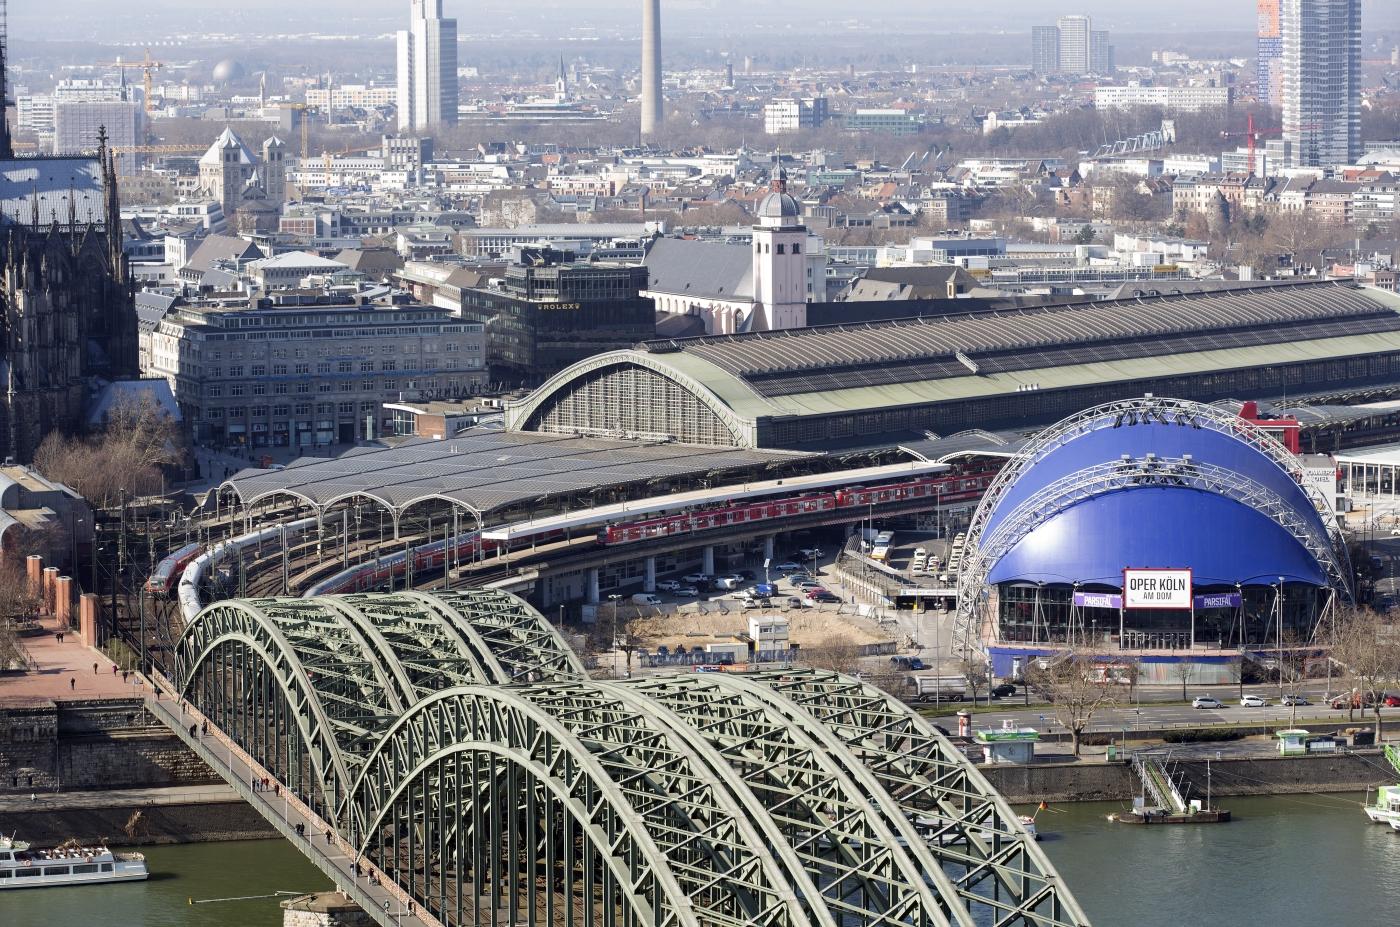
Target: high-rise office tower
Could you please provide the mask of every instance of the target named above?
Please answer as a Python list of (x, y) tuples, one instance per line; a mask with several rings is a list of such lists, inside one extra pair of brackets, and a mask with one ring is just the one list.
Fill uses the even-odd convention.
[(1114, 49), (1110, 42), (1110, 33), (1106, 31), (1092, 31), (1090, 39), (1090, 73), (1102, 76), (1112, 75), (1114, 69)]
[(442, 0), (410, 0), (411, 7), (409, 29), (397, 33), (398, 128), (405, 131), (420, 131), (443, 125), (454, 125), (457, 120), (458, 89), (457, 78), (457, 20), (442, 18)]
[(1282, 0), (1281, 30), (1283, 37), (1283, 140), (1292, 143), (1292, 166), (1312, 167), (1352, 163), (1361, 155), (1360, 130), (1360, 0)]
[(660, 0), (643, 0), (641, 131), (643, 135), (653, 135), (660, 127), (664, 118), (664, 102), (662, 98), (662, 76), (660, 20)]
[(1032, 69), (1035, 74), (1051, 74), (1059, 71), (1059, 29), (1054, 26), (1033, 26), (1032, 31)]
[(1062, 72), (1079, 75), (1089, 73), (1091, 69), (1090, 53), (1091, 45), (1091, 30), (1089, 17), (1082, 15), (1071, 15), (1061, 17), (1056, 21), (1059, 32), (1059, 67)]
[(1283, 40), (1281, 30), (1282, 0), (1257, 0), (1257, 68), (1258, 100), (1276, 106), (1282, 104), (1283, 70)]

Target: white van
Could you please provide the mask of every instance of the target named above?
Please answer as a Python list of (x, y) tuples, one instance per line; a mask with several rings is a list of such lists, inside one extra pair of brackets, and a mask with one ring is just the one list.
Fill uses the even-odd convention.
[(662, 600), (658, 596), (648, 593), (639, 593), (631, 595), (631, 601), (633, 605), (648, 606), (657, 606), (662, 604)]

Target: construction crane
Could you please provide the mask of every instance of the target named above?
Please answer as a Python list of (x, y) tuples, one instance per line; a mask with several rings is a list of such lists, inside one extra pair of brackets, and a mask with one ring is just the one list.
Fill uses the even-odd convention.
[(1243, 136), (1247, 139), (1248, 161), (1248, 172), (1252, 175), (1256, 170), (1256, 150), (1258, 138), (1269, 136), (1276, 136), (1281, 134), (1281, 128), (1256, 129), (1253, 118), (1253, 114), (1249, 114), (1247, 120), (1247, 130), (1243, 133), (1222, 132), (1221, 136), (1226, 138)]
[(165, 67), (165, 63), (157, 61), (152, 58), (151, 52), (148, 47), (145, 51), (144, 61), (127, 62), (120, 59), (116, 61), (99, 64), (98, 67), (112, 67), (120, 69), (124, 77), (127, 68), (140, 68), (143, 72), (143, 88), (144, 94), (143, 107), (148, 116), (152, 111), (153, 72)]

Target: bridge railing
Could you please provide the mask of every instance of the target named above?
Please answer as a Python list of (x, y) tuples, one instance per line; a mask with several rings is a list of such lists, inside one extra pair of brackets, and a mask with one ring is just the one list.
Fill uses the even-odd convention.
[[(178, 689), (163, 674), (152, 672), (148, 678), (152, 691), (146, 702), (148, 710), (174, 731), (187, 745), (334, 882), (337, 888), (355, 901), (383, 927), (397, 927), (405, 922), (431, 927), (443, 927), (396, 882), (365, 857), (334, 828), (197, 709), (179, 696)], [(255, 779), (278, 783), (278, 792), (255, 791), (251, 783)], [(339, 850), (346, 862), (344, 870), (327, 850)], [(280, 816), (275, 809), (276, 801), (284, 805)], [(296, 824), (303, 824), (304, 834), (296, 833)], [(331, 832), (330, 844), (323, 842), (325, 833)], [(210, 745), (211, 740), (219, 744), (217, 750)], [(358, 862), (359, 874), (351, 867)], [(377, 884), (369, 880), (372, 872)]]

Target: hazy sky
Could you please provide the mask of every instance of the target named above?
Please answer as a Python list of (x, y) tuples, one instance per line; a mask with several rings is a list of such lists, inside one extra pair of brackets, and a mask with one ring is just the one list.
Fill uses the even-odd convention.
[[(728, 31), (747, 23), (769, 27), (785, 22), (806, 33), (836, 21), (860, 21), (872, 28), (899, 28), (929, 31), (1027, 32), (1031, 23), (1048, 21), (1064, 13), (1088, 13), (1106, 28), (1127, 32), (1251, 30), (1254, 22), (1255, 0), (1062, 0), (987, 0), (977, 3), (950, 0), (782, 0), (662, 0), (665, 27), (703, 36), (708, 22)], [(370, 3), (340, 0), (145, 0), (138, 4), (118, 5), (92, 0), (9, 0), (10, 34), (18, 40), (115, 37), (128, 41), (195, 28), (211, 32), (343, 31), (370, 34), (395, 28), (407, 13), (408, 0)], [(606, 32), (628, 27), (641, 16), (639, 0), (445, 0), (446, 15), (458, 17), (460, 31), (488, 33), (541, 29), (544, 23), (559, 31), (595, 28)], [(1400, 0), (1363, 0), (1363, 22), (1368, 31), (1400, 29)]]

